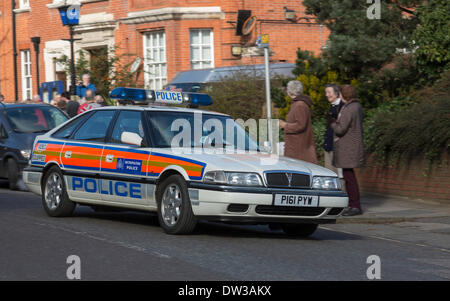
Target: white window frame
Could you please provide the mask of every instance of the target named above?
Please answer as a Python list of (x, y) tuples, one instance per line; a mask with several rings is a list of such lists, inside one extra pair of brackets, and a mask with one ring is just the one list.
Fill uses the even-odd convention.
[(30, 0), (20, 0), (19, 3), (19, 8), (22, 9), (26, 9), (30, 8)]
[[(21, 50), (21, 66), (22, 88), (22, 98), (23, 100), (30, 99), (32, 98), (33, 92), (32, 76), (31, 63), (31, 51), (29, 50)], [(27, 82), (29, 82), (29, 88), (27, 88)]]
[[(144, 75), (145, 87), (149, 89), (158, 90), (162, 90), (163, 86), (167, 84), (167, 59), (166, 35), (164, 30), (155, 31), (147, 32), (143, 34), (143, 39)], [(161, 49), (163, 49), (164, 55), (162, 61), (159, 56)], [(157, 60), (154, 59), (154, 50), (157, 50), (158, 56)], [(161, 38), (161, 34), (163, 37), (164, 44), (162, 45), (160, 44)], [(157, 76), (155, 71), (158, 67), (159, 75)], [(153, 42), (156, 37), (156, 44), (154, 47)]]
[[(194, 69), (193, 64), (194, 63), (200, 63), (200, 68), (197, 67), (196, 69), (214, 68), (214, 32), (212, 28), (191, 28), (189, 32), (190, 54), (190, 61), (191, 69)], [(204, 31), (209, 31), (210, 33), (211, 41), (210, 39), (210, 44), (203, 44), (202, 41), (202, 36)], [(209, 46), (211, 50), (210, 52), (212, 57), (208, 60), (204, 58), (203, 57), (203, 47), (206, 47), (204, 46)], [(193, 60), (192, 53), (192, 48), (194, 47), (198, 47), (200, 52), (200, 59), (196, 60)], [(192, 32), (194, 31), (198, 31), (199, 33), (199, 44), (193, 44), (192, 41)], [(211, 66), (204, 67), (205, 62), (209, 61), (212, 62), (211, 63)]]

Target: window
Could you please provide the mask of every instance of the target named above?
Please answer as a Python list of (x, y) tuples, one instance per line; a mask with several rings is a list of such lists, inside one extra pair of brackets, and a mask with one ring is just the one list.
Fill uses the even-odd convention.
[(121, 143), (121, 137), (123, 132), (130, 132), (138, 134), (142, 139), (145, 136), (143, 128), (143, 124), (141, 118), (141, 111), (130, 111), (126, 110), (121, 112), (117, 120), (112, 133), (111, 140), (112, 143)]
[(45, 106), (25, 105), (20, 107), (7, 109), (6, 112), (7, 119), (11, 127), (15, 132), (22, 133), (40, 133), (48, 131), (68, 120), (68, 117), (55, 107), (49, 106)]
[(74, 136), (74, 139), (79, 140), (83, 140), (103, 142), (106, 136), (107, 130), (112, 119), (116, 111), (108, 110), (106, 111), (98, 111), (93, 114), (77, 131)]
[(214, 62), (213, 45), (214, 47), (213, 38), (213, 31), (210, 29), (190, 29), (190, 42), (191, 64), (191, 69), (197, 69), (214, 68)]
[(143, 40), (144, 48), (144, 72), (145, 84), (147, 88), (152, 89), (161, 90), (167, 81), (166, 51), (165, 42), (165, 31), (158, 31), (144, 34)]
[[(194, 133), (195, 128), (194, 123), (195, 118), (193, 113), (181, 112), (170, 112), (164, 111), (162, 112), (148, 111), (149, 127), (152, 134), (152, 141), (157, 148), (180, 147), (197, 147), (201, 148), (206, 144), (219, 148), (228, 148), (252, 151), (259, 151), (257, 142), (252, 139), (242, 126), (234, 121), (231, 117), (211, 114), (202, 114), (202, 130), (201, 137), (197, 137), (196, 133)], [(176, 139), (176, 136), (186, 129), (191, 129), (191, 133), (186, 138), (191, 140), (185, 141)], [(223, 137), (218, 140), (214, 137), (212, 142), (207, 139), (215, 130), (222, 131)], [(172, 125), (176, 123), (182, 127), (177, 126), (175, 130), (172, 130)], [(233, 134), (228, 133), (226, 128), (233, 128)], [(178, 124), (177, 120), (182, 122)], [(194, 139), (200, 138), (200, 141)]]
[(22, 83), (22, 96), (23, 100), (31, 99), (32, 97), (32, 84), (31, 67), (30, 50), (24, 50), (22, 51), (21, 52), (21, 61)]
[(28, 7), (30, 7), (29, 2), (29, 0), (20, 0), (19, 5), (20, 9), (30, 8)]
[(66, 138), (70, 137), (71, 134), (83, 120), (85, 120), (89, 113), (88, 113), (86, 114), (85, 114), (80, 117), (74, 119), (53, 134), (52, 137), (57, 138)]

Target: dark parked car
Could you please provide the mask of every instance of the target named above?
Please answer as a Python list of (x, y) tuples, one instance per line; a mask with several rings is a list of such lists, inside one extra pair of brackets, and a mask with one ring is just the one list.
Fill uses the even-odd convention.
[(61, 110), (53, 106), (44, 103), (20, 104), (9, 104), (0, 102), (0, 178), (5, 178), (9, 180), (9, 187), (14, 190), (18, 188), (18, 182), (21, 177), (22, 169), (28, 165), (28, 162), (35, 137), (46, 132), (68, 120), (68, 116)]

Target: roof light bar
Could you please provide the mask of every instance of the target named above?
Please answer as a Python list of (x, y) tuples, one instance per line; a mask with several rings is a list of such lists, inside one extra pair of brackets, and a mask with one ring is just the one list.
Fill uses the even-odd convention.
[(144, 89), (134, 88), (116, 87), (110, 93), (110, 98), (118, 100), (122, 104), (144, 105), (151, 104), (180, 105), (186, 105), (190, 107), (207, 106), (212, 104), (212, 99), (208, 94), (184, 92), (166, 91), (160, 91)]

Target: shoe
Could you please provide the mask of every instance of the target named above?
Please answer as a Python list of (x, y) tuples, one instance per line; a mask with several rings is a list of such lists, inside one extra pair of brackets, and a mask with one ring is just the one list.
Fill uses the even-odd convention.
[(343, 215), (347, 213), (351, 208), (352, 207), (347, 207), (344, 209), (343, 210), (341, 213), (341, 215)]
[(363, 213), (361, 209), (359, 208), (348, 208), (350, 209), (346, 211), (341, 215), (345, 216), (349, 216), (362, 215)]

